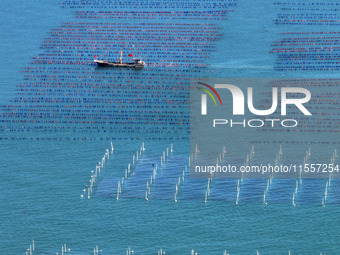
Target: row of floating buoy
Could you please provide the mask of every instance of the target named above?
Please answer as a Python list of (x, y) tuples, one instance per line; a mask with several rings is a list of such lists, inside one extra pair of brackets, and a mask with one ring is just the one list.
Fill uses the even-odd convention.
[(246, 159), (245, 163), (245, 166), (248, 166), (250, 162), (250, 161), (255, 154), (255, 149), (253, 144), (251, 148), (251, 149), (249, 153), (249, 155), (248, 153)]
[[(35, 248), (34, 239), (31, 245), (29, 250), (28, 248), (25, 254), (28, 255), (33, 255), (34, 250), (35, 252)], [(71, 251), (71, 249), (67, 248), (66, 244), (63, 244), (62, 246), (62, 250), (61, 255), (65, 255), (67, 253)], [(100, 249), (99, 249), (98, 245), (96, 245), (93, 249), (93, 255), (98, 255), (104, 251)], [(127, 250), (126, 251), (126, 255), (131, 255), (135, 253), (135, 251), (129, 246)], [(164, 255), (166, 254), (165, 249), (164, 251), (162, 247), (160, 250), (159, 248), (157, 255)], [(198, 255), (198, 252), (195, 252), (194, 248), (193, 250), (192, 248), (190, 255)], [(228, 250), (224, 250), (223, 255), (229, 255), (231, 254), (226, 251)], [(260, 253), (258, 249), (256, 252), (256, 255), (260, 255)], [(288, 255), (292, 255), (292, 253), (289, 249), (288, 254)], [(57, 253), (56, 251), (56, 255), (59, 255), (58, 251)], [(320, 251), (320, 255), (323, 255), (322, 251), (321, 253)]]
[(132, 175), (131, 173), (132, 169), (140, 158), (146, 149), (145, 150), (145, 145), (143, 141), (142, 144), (139, 150), (138, 149), (134, 155), (133, 153), (132, 159), (132, 163), (129, 163), (124, 171), (124, 175), (120, 181), (118, 181), (117, 188), (116, 196), (116, 200), (119, 200), (119, 198), (122, 192), (122, 184)]
[[(98, 163), (96, 166), (95, 170), (92, 170), (91, 173), (91, 178), (89, 181), (90, 184), (85, 186), (85, 188), (87, 188), (87, 198), (90, 199), (92, 194), (93, 188), (96, 181), (97, 176), (98, 177), (106, 162), (106, 160), (109, 160), (110, 158), (110, 154), (112, 155), (114, 151), (113, 143), (111, 142), (110, 146), (111, 145), (110, 149), (106, 149), (105, 152), (105, 153), (102, 158)], [(86, 189), (82, 189), (84, 194), (81, 194), (81, 198), (83, 198), (86, 191)]]
[[(35, 241), (33, 240), (31, 245), (30, 246), (26, 251), (25, 255), (34, 255), (34, 251), (36, 250)], [(67, 254), (66, 253), (71, 251), (71, 249), (67, 248), (66, 244), (63, 244), (62, 247), (61, 251), (61, 255)], [(59, 252), (56, 252), (56, 255), (59, 255)]]
[(280, 147), (278, 152), (276, 156), (275, 162), (275, 166), (277, 166), (279, 162), (280, 161), (283, 154), (282, 146), (280, 143)]
[[(161, 158), (161, 165), (162, 167), (164, 162), (165, 164), (166, 159), (169, 155), (169, 148), (167, 148), (164, 152), (163, 150), (163, 155), (162, 153), (160, 160)], [(171, 142), (170, 149), (171, 154), (173, 151), (173, 145)]]
[[(299, 176), (299, 180), (296, 180), (295, 191), (294, 189), (292, 200), (292, 204), (295, 208), (296, 205), (295, 200), (298, 193), (298, 190), (299, 188), (302, 184), (302, 169), (300, 168)], [(310, 147), (309, 147), (303, 159), (303, 169), (305, 169), (305, 165), (308, 160), (309, 160), (311, 155), (311, 151)]]
[(25, 255), (33, 255), (36, 247), (35, 246), (35, 242), (34, 239), (27, 250), (26, 248), (26, 252)]
[(130, 12), (94, 12), (88, 13), (90, 12), (76, 11), (75, 14), (75, 18), (80, 18), (85, 19), (83, 18), (92, 19), (96, 18), (99, 19), (106, 18), (110, 19), (114, 18), (135, 19), (167, 19), (176, 18), (176, 20), (180, 19), (189, 20), (225, 20), (227, 14), (232, 10), (222, 10), (217, 12), (213, 11), (203, 11), (199, 13), (199, 17), (196, 12), (191, 11), (183, 12), (174, 11), (168, 12), (145, 11), (141, 12), (133, 12), (133, 15), (130, 14)]
[[(263, 200), (263, 204), (266, 205), (268, 204), (266, 200), (266, 197), (269, 191), (270, 185), (272, 184), (273, 178), (273, 173), (271, 173), (270, 172), (269, 177), (267, 181), (266, 187), (264, 191)], [(282, 146), (280, 143), (280, 147), (278, 153), (276, 154), (275, 163), (275, 167), (278, 166), (279, 161), (280, 161), (283, 154)]]
[(157, 255), (165, 255), (166, 253), (167, 252), (163, 251), (162, 247), (160, 250), (159, 248)]
[[(227, 152), (226, 149), (225, 145), (223, 145), (222, 148), (222, 152), (220, 153), (219, 154), (217, 158), (216, 163), (217, 165), (222, 164), (222, 162), (225, 157)], [(213, 177), (213, 174), (212, 175)]]
[(121, 13), (126, 13), (131, 14), (128, 16), (134, 15), (135, 11), (129, 11), (129, 9), (138, 10), (152, 10), (153, 12), (160, 9), (159, 13), (168, 13), (174, 10), (182, 10), (185, 12), (193, 11), (193, 14), (198, 15), (205, 10), (212, 10), (211, 15), (216, 12), (232, 9), (233, 11), (238, 5), (238, 0), (220, 1), (217, 2), (213, 1), (199, 1), (195, 2), (187, 1), (173, 1), (166, 4), (162, 2), (154, 1), (141, 2), (129, 1), (125, 1), (119, 2), (111, 0), (100, 1), (84, 0), (82, 1), (66, 0), (60, 3), (60, 8), (76, 8), (77, 10), (82, 9), (88, 10), (89, 9), (94, 10), (108, 9), (106, 10), (114, 9), (114, 11), (119, 10), (126, 10)]
[[(235, 204), (238, 205), (239, 201), (240, 191), (240, 183), (242, 183), (244, 179), (244, 172), (241, 173), (241, 177), (242, 178), (238, 179), (237, 183), (237, 187), (236, 191), (237, 191)], [(249, 153), (248, 155), (247, 153), (245, 164), (244, 162), (244, 167), (250, 166), (249, 165), (249, 164), (251, 160), (255, 154), (255, 149), (253, 144), (251, 148), (251, 149)]]
[(126, 255), (129, 255), (134, 254), (134, 250), (132, 250), (130, 246), (129, 246), (127, 250), (126, 251)]
[(300, 181), (296, 180), (295, 189), (293, 195), (292, 201), (292, 205), (295, 207), (296, 206), (295, 199), (298, 193), (299, 186), (299, 182)]
[(235, 204), (237, 205), (239, 201), (240, 189), (240, 180), (238, 180), (237, 183), (237, 192)]
[[(151, 192), (151, 185), (154, 183), (156, 176), (158, 168), (158, 164), (156, 164), (151, 176), (150, 177), (150, 182), (149, 180), (146, 184), (145, 199), (147, 202), (149, 199), (149, 195)], [(173, 145), (171, 142), (170, 149), (167, 147), (165, 151), (164, 150), (160, 158), (160, 163), (161, 167), (163, 167), (166, 161), (169, 156), (169, 152), (172, 153), (173, 151)]]
[[(63, 243), (62, 248), (61, 255), (67, 254), (66, 253), (71, 251), (71, 249), (68, 249), (65, 243), (64, 245)], [(56, 251), (56, 255), (59, 255), (58, 251), (57, 253)]]
[[(207, 186), (205, 193), (205, 195), (204, 202), (207, 203), (208, 199), (208, 198), (210, 195), (210, 191), (213, 178), (214, 174), (215, 173), (210, 173), (210, 176), (208, 177)], [(217, 158), (216, 163), (217, 166), (222, 163), (223, 160), (227, 153), (225, 145), (223, 145), (222, 150), (221, 154), (220, 152)], [(195, 150), (195, 159), (199, 152), (197, 143), (196, 145)]]
[(151, 185), (153, 184), (156, 177), (157, 172), (158, 168), (158, 167), (157, 163), (156, 165), (151, 176), (150, 177), (150, 182), (147, 182), (146, 186), (146, 190), (145, 197), (146, 201), (148, 201), (148, 195), (150, 194), (151, 190)]
[(212, 181), (212, 177), (211, 175), (208, 179), (207, 183), (207, 187), (205, 193), (205, 198), (204, 202), (207, 203), (208, 199), (208, 198), (210, 195), (210, 190)]
[(196, 158), (198, 153), (199, 153), (198, 144), (195, 145), (194, 157)]
[(96, 245), (93, 250), (93, 254), (96, 255), (97, 255), (101, 252), (103, 251), (99, 249), (98, 245)]
[[(255, 152), (254, 145), (253, 144), (249, 153), (248, 155), (247, 153), (245, 164), (244, 162), (244, 167), (250, 166), (249, 165), (249, 164), (251, 160), (255, 154)], [(244, 172), (242, 172), (241, 175), (241, 182), (243, 182), (244, 174)]]
[(177, 198), (179, 191), (179, 186), (180, 186), (183, 181), (184, 183), (185, 177), (185, 175), (189, 168), (186, 165), (185, 168), (182, 172), (181, 176), (178, 177), (178, 182), (176, 183), (175, 190), (174, 200), (177, 204), (178, 200)]
[[(328, 180), (327, 180), (325, 189), (324, 196), (322, 199), (322, 206), (324, 207), (326, 206), (325, 202), (326, 203), (328, 192), (329, 187), (331, 186), (331, 181), (333, 172), (332, 170), (329, 174)], [(337, 150), (335, 149), (332, 155), (331, 160), (331, 164), (333, 167), (334, 169), (335, 162), (338, 157), (337, 152)]]
[(306, 153), (303, 159), (303, 166), (304, 167), (300, 168), (299, 177), (299, 182), (301, 186), (302, 183), (302, 173), (305, 172), (306, 164), (309, 160), (311, 155), (310, 147), (306, 152)]

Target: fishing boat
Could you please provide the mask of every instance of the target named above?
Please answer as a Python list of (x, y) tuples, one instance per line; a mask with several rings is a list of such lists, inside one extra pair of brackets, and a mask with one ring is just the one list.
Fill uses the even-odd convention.
[(140, 68), (144, 68), (145, 64), (145, 62), (140, 59), (134, 59), (134, 62), (124, 62), (122, 61), (122, 57), (123, 51), (121, 51), (120, 60), (119, 62), (112, 62), (103, 60), (99, 60), (95, 59), (94, 61), (98, 66), (99, 67), (115, 67)]

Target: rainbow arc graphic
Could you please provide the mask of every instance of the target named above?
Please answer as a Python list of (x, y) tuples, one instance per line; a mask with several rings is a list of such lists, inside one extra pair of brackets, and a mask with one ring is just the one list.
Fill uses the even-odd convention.
[[(213, 94), (208, 90), (209, 89), (213, 92), (215, 94), (219, 101), (222, 107), (222, 102), (220, 97), (216, 90), (211, 86), (207, 84), (200, 82), (197, 83), (200, 84), (208, 88), (208, 89), (207, 89), (205, 88), (198, 88), (201, 90), (205, 92), (213, 99), (215, 106), (217, 106), (217, 103), (215, 98)], [(206, 115), (207, 113), (207, 101), (206, 94), (202, 94), (201, 101), (202, 99), (201, 106), (201, 113), (202, 115)]]

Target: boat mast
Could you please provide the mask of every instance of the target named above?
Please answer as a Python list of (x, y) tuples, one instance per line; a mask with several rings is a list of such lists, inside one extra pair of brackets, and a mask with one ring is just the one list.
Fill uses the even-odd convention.
[(121, 53), (120, 60), (121, 65), (122, 63), (122, 57), (123, 51), (119, 52)]

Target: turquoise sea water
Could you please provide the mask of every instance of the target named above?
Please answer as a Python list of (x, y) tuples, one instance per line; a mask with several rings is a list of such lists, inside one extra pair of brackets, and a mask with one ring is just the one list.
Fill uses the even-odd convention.
[[(201, 77), (284, 78), (337, 78), (337, 70), (298, 70), (288, 70), (295, 60), (284, 61), (272, 51), (278, 41), (289, 41), (287, 32), (336, 32), (336, 26), (324, 25), (276, 25), (274, 21), (284, 10), (272, 1), (244, 1), (205, 1), (141, 2), (95, 1), (35, 2), (5, 1), (0, 3), (2, 65), (1, 70), (1, 133), (0, 240), (0, 254), (24, 254), (34, 239), (37, 248), (34, 254), (61, 254), (61, 246), (66, 243), (72, 254), (93, 254), (93, 249), (97, 244), (104, 254), (125, 254), (129, 246), (138, 254), (156, 254), (161, 247), (168, 254), (190, 254), (193, 248), (198, 254), (223, 254), (225, 249), (230, 254), (283, 254), (335, 254), (339, 251), (339, 180), (333, 179), (328, 191), (326, 207), (321, 206), (327, 179), (305, 179), (299, 187), (294, 206), (291, 199), (296, 187), (296, 179), (273, 179), (266, 198), (268, 205), (263, 205), (263, 193), (267, 185), (267, 179), (245, 179), (240, 185), (239, 204), (235, 204), (237, 193), (237, 179), (213, 179), (208, 202), (204, 203), (207, 180), (190, 178), (190, 173), (184, 169), (189, 165), (189, 92), (190, 78)], [(273, 162), (281, 142), (283, 149), (282, 162), (302, 162), (306, 152), (310, 146), (312, 162), (329, 162), (335, 149), (339, 149), (338, 93), (338, 85), (336, 79), (327, 87), (315, 85), (311, 88), (322, 108), (313, 108), (313, 114), (332, 113), (333, 122), (326, 120), (319, 129), (315, 124), (319, 119), (314, 119), (297, 133), (259, 131), (254, 135), (245, 135), (237, 140), (232, 132), (227, 147), (227, 162), (243, 162), (252, 145), (256, 145), (253, 162)], [(137, 57), (142, 57), (149, 64), (145, 70), (96, 69), (92, 62), (95, 55), (104, 58), (115, 59), (122, 48), (127, 55), (130, 51)], [(114, 150), (96, 180), (90, 200), (86, 197), (91, 174), (113, 141)], [(116, 200), (118, 183), (122, 181), (126, 169), (142, 146), (143, 141), (146, 148), (122, 185), (120, 197)], [(144, 193), (157, 164), (157, 173), (146, 202)], [(162, 166), (160, 158), (172, 144), (173, 149)], [(181, 179), (176, 204), (174, 198), (177, 179)], [(335, 54), (333, 59), (325, 59), (338, 68), (339, 63)], [(332, 13), (331, 6), (323, 6), (322, 13)], [(295, 61), (309, 61), (311, 52)], [(306, 6), (300, 7), (293, 14), (306, 12)], [(314, 65), (323, 66), (320, 54)], [(224, 10), (230, 11), (224, 16), (215, 13)], [(334, 40), (334, 53), (339, 42)], [(303, 34), (295, 37), (311, 37)], [(321, 93), (334, 93), (325, 96)]]

